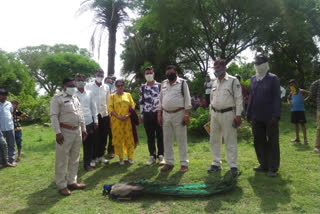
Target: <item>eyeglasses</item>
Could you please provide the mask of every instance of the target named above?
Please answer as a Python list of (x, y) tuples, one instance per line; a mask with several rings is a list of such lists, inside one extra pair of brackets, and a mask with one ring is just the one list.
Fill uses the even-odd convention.
[(118, 85), (116, 85), (117, 88), (122, 87), (124, 87), (124, 85), (122, 84)]

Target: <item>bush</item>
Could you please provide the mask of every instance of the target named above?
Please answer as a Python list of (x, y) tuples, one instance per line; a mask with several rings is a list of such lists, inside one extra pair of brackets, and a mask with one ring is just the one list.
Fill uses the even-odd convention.
[(27, 95), (23, 93), (22, 93), (18, 96), (16, 96), (12, 94), (11, 93), (8, 99), (9, 101), (13, 100), (17, 100), (19, 101), (19, 105), (18, 109), (26, 113), (29, 116), (26, 118), (26, 122), (48, 122), (50, 119), (50, 115), (49, 108), (51, 97), (49, 96), (43, 96), (37, 97), (35, 98), (30, 95)]
[[(188, 132), (196, 136), (203, 136), (208, 135), (204, 128), (203, 127), (208, 121), (209, 114), (209, 110), (200, 107), (195, 111), (191, 111), (190, 114), (190, 124), (188, 127)], [(247, 142), (252, 142), (253, 138), (252, 135), (251, 126), (247, 121), (243, 121), (239, 128), (238, 129), (238, 140), (244, 140)]]
[(200, 107), (195, 111), (190, 111), (190, 123), (188, 127), (188, 132), (194, 135), (201, 136), (199, 135), (203, 136), (207, 135), (207, 133), (203, 127), (208, 121), (209, 114), (209, 110), (201, 107)]

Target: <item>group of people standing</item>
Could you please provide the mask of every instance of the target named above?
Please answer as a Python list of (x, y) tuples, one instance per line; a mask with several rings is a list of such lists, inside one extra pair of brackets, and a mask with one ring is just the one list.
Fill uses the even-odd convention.
[[(85, 184), (78, 184), (77, 177), (81, 145), (83, 142), (83, 162), (85, 170), (92, 171), (98, 163), (109, 163), (104, 154), (107, 150), (109, 160), (118, 155), (120, 166), (125, 164), (124, 158), (126, 154), (129, 164), (134, 164), (134, 151), (138, 143), (137, 126), (139, 121), (131, 94), (125, 91), (125, 82), (121, 79), (115, 80), (110, 77), (104, 78), (104, 71), (100, 69), (95, 71), (93, 82), (87, 83), (85, 75), (77, 74), (74, 79), (65, 77), (62, 84), (63, 90), (52, 98), (50, 105), (50, 117), (53, 129), (56, 135), (55, 181), (61, 194), (65, 196), (70, 195), (72, 190), (85, 188)], [(214, 74), (216, 78), (210, 81), (209, 107), (210, 117), (210, 144), (213, 160), (207, 171), (211, 173), (221, 170), (221, 151), (222, 139), (225, 144), (228, 163), (232, 175), (236, 176), (238, 172), (237, 153), (237, 128), (241, 123), (244, 105), (247, 100), (246, 116), (252, 127), (254, 139), (254, 146), (259, 164), (254, 170), (265, 172), (271, 177), (275, 177), (280, 166), (279, 127), (278, 123), (281, 111), (280, 82), (277, 76), (269, 72), (268, 58), (262, 54), (255, 57), (255, 65), (256, 73), (251, 79), (249, 98), (243, 96), (243, 89), (238, 78), (230, 75), (226, 71), (226, 61), (218, 58), (214, 63)], [(190, 122), (189, 113), (192, 107), (190, 94), (187, 81), (179, 77), (175, 66), (171, 65), (166, 68), (166, 79), (160, 83), (155, 80), (155, 74), (152, 66), (144, 69), (146, 82), (140, 88), (140, 96), (139, 100), (141, 117), (147, 135), (148, 147), (150, 157), (146, 164), (151, 165), (157, 162), (162, 165), (161, 172), (170, 171), (174, 166), (174, 136), (176, 137), (180, 159), (180, 173), (188, 172), (187, 126)], [(14, 166), (14, 153), (9, 136), (13, 135), (13, 121), (4, 125), (4, 119), (8, 121), (13, 112), (12, 105), (6, 101), (7, 91), (0, 90), (0, 138), (1, 152), (5, 149), (3, 135), (7, 138), (9, 149), (9, 160), (6, 155), (2, 155), (7, 166)], [(299, 142), (298, 124), (302, 124), (304, 136), (304, 142), (308, 143), (304, 124), (305, 120), (301, 104), (310, 98), (302, 98), (309, 91), (296, 89), (294, 80), (290, 82), (292, 89), (287, 102), (293, 105), (293, 112), (298, 111), (298, 113), (292, 113), (292, 122), (296, 124), (297, 135), (294, 141)], [(317, 98), (320, 107), (320, 80), (312, 85), (311, 97)], [(320, 146), (320, 110), (318, 110), (318, 121), (317, 136), (315, 152), (319, 152)]]
[[(10, 102), (6, 100), (9, 94), (5, 89), (0, 89), (0, 168), (5, 167), (13, 167), (17, 166), (17, 162), (21, 161), (22, 147), (22, 130), (20, 122), (28, 116), (26, 114), (18, 109), (19, 102), (16, 99)], [(16, 158), (15, 147), (15, 142), (18, 150)]]

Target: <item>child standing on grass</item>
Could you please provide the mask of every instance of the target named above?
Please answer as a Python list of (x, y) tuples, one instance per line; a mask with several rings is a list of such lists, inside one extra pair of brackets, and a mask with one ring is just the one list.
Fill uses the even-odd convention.
[[(310, 94), (310, 92), (306, 90), (298, 88), (294, 79), (291, 79), (289, 82), (290, 89), (291, 91), (287, 99), (288, 104), (291, 108), (291, 122), (295, 124), (296, 138), (291, 140), (291, 142), (300, 142), (299, 135), (299, 125), (300, 123), (302, 128), (304, 139), (304, 144), (308, 145), (308, 141), (307, 139), (305, 123), (306, 123), (305, 112), (304, 103), (308, 100), (310, 96), (306, 98), (304, 98), (305, 94)], [(289, 101), (292, 100), (292, 103)]]
[(18, 155), (16, 161), (17, 162), (19, 162), (21, 160), (22, 144), (22, 130), (20, 122), (26, 118), (28, 116), (23, 112), (19, 111), (18, 108), (19, 102), (16, 100), (14, 100), (10, 103), (12, 103), (13, 109), (14, 128), (15, 132), (15, 139), (18, 151)]

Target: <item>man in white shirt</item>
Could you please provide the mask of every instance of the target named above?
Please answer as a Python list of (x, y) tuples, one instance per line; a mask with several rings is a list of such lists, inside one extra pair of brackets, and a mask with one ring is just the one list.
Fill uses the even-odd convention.
[[(110, 95), (110, 90), (108, 86), (103, 83), (104, 75), (104, 71), (101, 69), (96, 70), (94, 77), (96, 79), (92, 82), (86, 85), (86, 90), (90, 91), (97, 108), (97, 114), (99, 127), (96, 129), (97, 135), (97, 139), (95, 145), (94, 153), (96, 158), (96, 162), (109, 163), (104, 157), (105, 152), (107, 143), (108, 134), (108, 127), (110, 127), (110, 118), (108, 114), (108, 102)], [(110, 157), (114, 156), (114, 149), (110, 141), (108, 147), (108, 152)]]
[(85, 170), (90, 171), (92, 171), (94, 166), (95, 166), (93, 152), (94, 152), (95, 132), (94, 130), (98, 128), (98, 123), (97, 110), (96, 105), (93, 99), (93, 96), (91, 96), (91, 92), (84, 89), (84, 88), (86, 84), (86, 77), (82, 74), (76, 74), (75, 78), (76, 84), (78, 90), (76, 93), (76, 95), (79, 100), (81, 105), (81, 109), (83, 113), (87, 132), (87, 137), (83, 142), (83, 161)]

